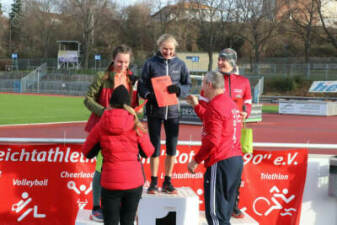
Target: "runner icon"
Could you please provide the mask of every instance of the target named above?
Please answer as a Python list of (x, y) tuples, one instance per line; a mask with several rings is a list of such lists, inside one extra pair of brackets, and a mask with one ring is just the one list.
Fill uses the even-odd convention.
[[(16, 203), (12, 205), (12, 211), (14, 211), (17, 213), (21, 212), (32, 200), (32, 199), (27, 192), (23, 192), (21, 196), (23, 199)], [(46, 214), (39, 214), (38, 211), (38, 207), (36, 204), (33, 208), (29, 208), (16, 220), (19, 222), (23, 220), (32, 210), (33, 212), (33, 217), (36, 218), (45, 218), (46, 216)]]

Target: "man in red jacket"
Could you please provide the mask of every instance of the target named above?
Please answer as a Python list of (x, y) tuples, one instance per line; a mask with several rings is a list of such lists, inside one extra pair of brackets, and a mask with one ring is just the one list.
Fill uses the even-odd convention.
[[(245, 77), (239, 74), (237, 63), (237, 55), (236, 51), (230, 48), (227, 48), (220, 51), (218, 58), (218, 71), (224, 75), (226, 93), (235, 101), (240, 111), (241, 117), (242, 115), (243, 120), (249, 117), (251, 111), (252, 99), (251, 92), (251, 88), (249, 80)], [(237, 191), (238, 193), (233, 212), (233, 217), (238, 218), (243, 218), (244, 214), (241, 211), (238, 206), (239, 202), (239, 187)]]
[(239, 74), (237, 63), (237, 55), (236, 51), (230, 48), (227, 48), (220, 51), (218, 58), (218, 71), (224, 75), (226, 92), (237, 104), (244, 118), (248, 118), (250, 114), (251, 110), (252, 99), (251, 92), (251, 88), (249, 80), (245, 77)]
[(192, 106), (199, 109), (196, 111), (203, 122), (202, 144), (199, 151), (188, 165), (188, 170), (193, 173), (199, 164), (204, 161), (205, 166), (207, 169), (204, 175), (204, 190), (206, 218), (209, 225), (221, 224), (224, 225), (230, 225), (230, 220), (237, 194), (236, 190), (239, 186), (243, 166), (243, 162), (240, 141), (241, 125), (240, 127), (241, 117), (238, 108), (231, 98), (225, 94), (224, 83), (224, 79), (222, 74), (218, 72), (208, 72), (203, 81), (202, 87), (204, 95), (209, 101), (206, 105), (200, 105), (196, 96), (189, 96), (187, 100)]

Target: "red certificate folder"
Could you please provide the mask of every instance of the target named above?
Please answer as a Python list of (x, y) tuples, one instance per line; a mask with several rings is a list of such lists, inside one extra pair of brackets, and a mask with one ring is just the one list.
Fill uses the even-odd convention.
[(170, 105), (174, 105), (178, 104), (178, 100), (176, 94), (174, 93), (170, 93), (167, 91), (167, 87), (171, 85), (172, 83), (170, 76), (168, 76), (164, 75), (166, 76), (155, 77), (151, 79), (152, 85), (156, 98), (157, 102), (159, 107), (169, 106)]

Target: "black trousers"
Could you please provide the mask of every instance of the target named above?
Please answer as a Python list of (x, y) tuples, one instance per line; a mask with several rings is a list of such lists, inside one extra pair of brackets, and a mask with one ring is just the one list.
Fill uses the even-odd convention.
[(110, 190), (102, 188), (102, 204), (104, 221), (104, 225), (117, 225), (120, 221), (120, 225), (134, 225), (135, 216), (138, 206), (139, 201), (141, 197), (143, 188), (142, 186), (134, 189), (124, 190)]
[(148, 116), (147, 121), (148, 119), (148, 128), (151, 142), (155, 148), (155, 150), (152, 156), (153, 157), (158, 157), (160, 154), (160, 147), (161, 125), (163, 121), (164, 125), (164, 126), (166, 138), (166, 154), (170, 156), (175, 156), (176, 154), (176, 148), (178, 140), (179, 130), (179, 118), (170, 118), (166, 120), (154, 117), (152, 117)]
[(205, 208), (206, 218), (209, 225), (230, 225), (230, 220), (236, 198), (237, 193), (237, 189), (240, 184), (240, 180), (242, 172), (243, 164), (243, 160), (241, 156), (238, 156), (230, 158), (218, 162), (209, 167), (208, 167), (204, 175), (204, 186)]

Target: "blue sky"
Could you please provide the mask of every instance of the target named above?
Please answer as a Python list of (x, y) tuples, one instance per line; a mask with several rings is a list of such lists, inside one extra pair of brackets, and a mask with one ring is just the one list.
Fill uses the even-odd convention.
[(2, 9), (6, 15), (7, 14), (8, 14), (10, 10), (11, 6), (11, 5), (13, 2), (13, 0), (0, 0), (0, 1), (2, 5)]
[[(13, 4), (13, 0), (0, 0), (0, 1), (2, 4), (2, 8), (5, 14), (8, 15), (8, 12), (9, 14), (11, 7), (12, 2)], [(141, 0), (119, 0), (123, 3), (132, 4), (136, 2), (143, 1)], [(173, 2), (172, 0), (171, 1), (169, 0), (161, 0), (162, 3)]]

